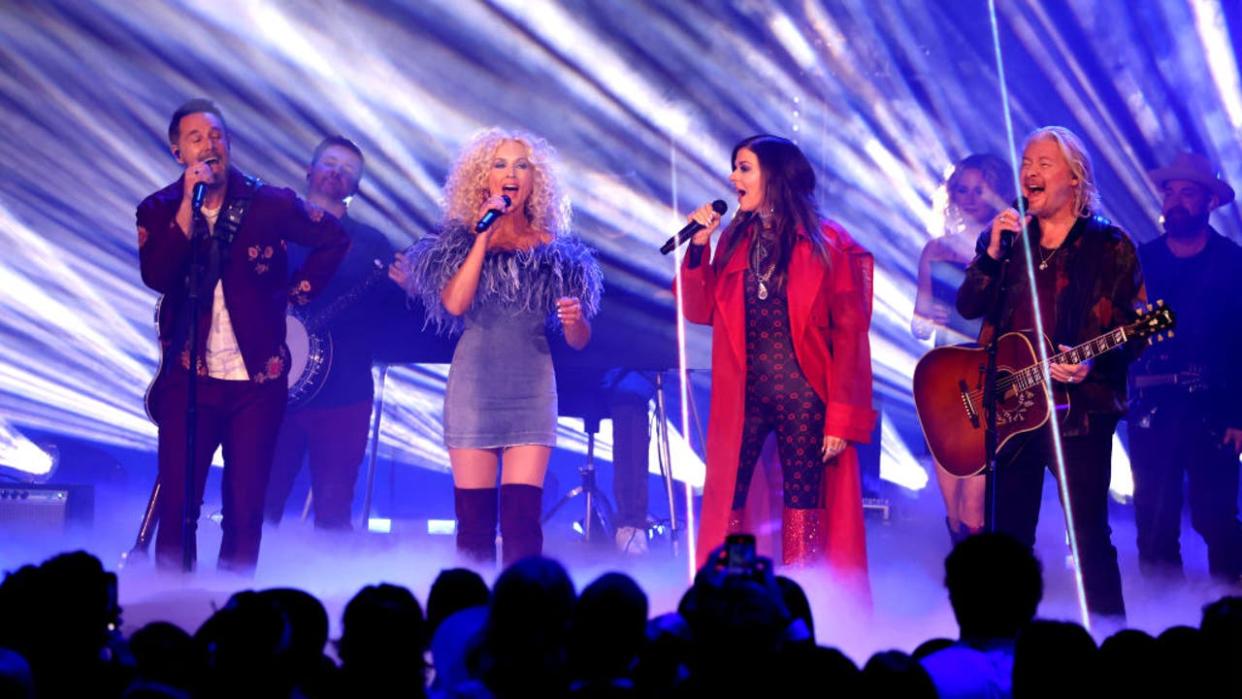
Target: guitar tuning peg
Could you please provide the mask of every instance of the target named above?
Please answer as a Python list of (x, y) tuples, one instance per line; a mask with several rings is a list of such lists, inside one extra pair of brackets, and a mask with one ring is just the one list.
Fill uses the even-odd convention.
[(1173, 330), (1169, 330), (1167, 333), (1167, 337), (1171, 340), (1174, 336), (1174, 334)]
[(1146, 307), (1146, 311), (1149, 312), (1153, 311), (1153, 307), (1151, 304), (1147, 304)]
[(1155, 344), (1155, 342), (1154, 338), (1149, 337), (1148, 340), (1148, 345), (1151, 346)]
[(1163, 299), (1158, 299), (1156, 302), (1156, 306), (1159, 307), (1163, 307), (1164, 303)]
[(1165, 338), (1161, 335), (1156, 335), (1156, 338), (1157, 342), (1163, 342)]

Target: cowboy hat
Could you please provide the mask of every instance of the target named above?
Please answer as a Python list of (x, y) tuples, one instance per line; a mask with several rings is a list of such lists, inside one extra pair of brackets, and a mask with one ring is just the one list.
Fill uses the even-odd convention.
[(1210, 163), (1204, 155), (1188, 153), (1178, 153), (1171, 165), (1149, 171), (1149, 176), (1157, 186), (1162, 187), (1167, 181), (1177, 179), (1195, 182), (1205, 187), (1218, 198), (1217, 206), (1225, 206), (1233, 201), (1235, 196), (1234, 190), (1222, 179), (1216, 175)]

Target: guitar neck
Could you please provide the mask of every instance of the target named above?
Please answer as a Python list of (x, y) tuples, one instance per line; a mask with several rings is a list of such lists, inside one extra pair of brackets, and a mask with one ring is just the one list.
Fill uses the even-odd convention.
[(306, 326), (309, 332), (316, 332), (336, 318), (343, 311), (347, 309), (360, 299), (378, 281), (386, 276), (386, 267), (380, 265), (376, 260), (377, 266), (368, 276), (307, 321)]
[(1048, 365), (1055, 363), (1072, 364), (1080, 364), (1123, 345), (1130, 339), (1126, 326), (1112, 330), (1064, 352), (1049, 356), (1047, 362), (1037, 362), (1021, 370), (1013, 376), (1016, 384), (1021, 390), (1042, 385)]

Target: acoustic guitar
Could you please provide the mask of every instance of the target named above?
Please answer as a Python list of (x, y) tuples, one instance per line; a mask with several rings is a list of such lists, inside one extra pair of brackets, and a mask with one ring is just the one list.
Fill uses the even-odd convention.
[[(917, 414), (933, 457), (949, 473), (959, 477), (974, 476), (986, 468), (985, 432), (988, 423), (983, 404), (987, 349), (971, 344), (934, 348), (921, 358), (915, 368), (913, 390)], [(1048, 338), (1039, 333), (1009, 332), (998, 339), (996, 386), (997, 390), (996, 423), (998, 452), (1012, 437), (1041, 428), (1051, 417), (1043, 386), (1047, 364), (1039, 362), (1036, 343), (1043, 342), (1047, 349), (1048, 363), (1078, 364), (1122, 346), (1132, 340), (1146, 338), (1150, 342), (1165, 339), (1159, 334), (1174, 327), (1173, 311), (1158, 301), (1155, 307), (1148, 305), (1135, 322), (1114, 329), (1065, 352), (1057, 353)], [(1051, 386), (1057, 413), (1063, 415), (1070, 405), (1065, 385), (1058, 382)]]

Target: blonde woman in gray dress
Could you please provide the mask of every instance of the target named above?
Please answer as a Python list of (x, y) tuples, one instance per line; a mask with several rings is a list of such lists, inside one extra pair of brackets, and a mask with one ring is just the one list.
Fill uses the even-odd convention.
[[(444, 218), (438, 234), (422, 238), (407, 255), (407, 290), (422, 297), (430, 319), (443, 331), (462, 333), (452, 360), (444, 403), (444, 438), (453, 472), (459, 554), (482, 563), (496, 561), (495, 530), (499, 520), (504, 564), (542, 552), (541, 502), (544, 477), (556, 439), (557, 397), (548, 335), (562, 334), (569, 346), (580, 350), (588, 344), (602, 288), (602, 275), (590, 249), (569, 233), (570, 205), (558, 184), (550, 146), (532, 135), (494, 129), (479, 134), (466, 145), (446, 181)], [(490, 209), (502, 212), (486, 230), (476, 233), (475, 225)]]

